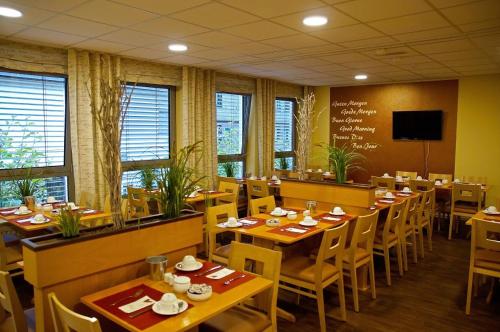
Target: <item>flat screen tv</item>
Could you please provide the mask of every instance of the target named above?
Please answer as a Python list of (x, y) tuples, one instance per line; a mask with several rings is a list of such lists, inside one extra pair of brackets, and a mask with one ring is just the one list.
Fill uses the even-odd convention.
[(426, 111), (393, 111), (393, 140), (442, 140), (443, 111), (439, 110), (430, 110)]

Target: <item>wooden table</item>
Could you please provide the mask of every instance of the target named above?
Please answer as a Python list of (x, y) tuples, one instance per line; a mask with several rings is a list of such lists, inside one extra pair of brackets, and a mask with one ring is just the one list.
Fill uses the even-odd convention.
[(183, 299), (194, 306), (180, 314), (164, 320), (157, 324), (143, 330), (138, 329), (116, 316), (96, 305), (95, 301), (142, 284), (165, 293), (172, 292), (172, 287), (163, 281), (153, 281), (146, 277), (142, 277), (89, 295), (83, 296), (81, 302), (129, 331), (160, 332), (170, 331), (168, 332), (183, 331), (193, 329), (203, 322), (221, 313), (251, 297), (273, 286), (273, 281), (260, 277), (257, 277), (248, 281), (220, 294), (214, 292), (209, 300), (198, 302), (189, 300), (185, 294), (180, 295), (176, 294), (178, 298)]
[(488, 215), (481, 211), (472, 216), (471, 218), (466, 221), (466, 225), (472, 226), (472, 220), (475, 219), (481, 219), (489, 221), (500, 222), (500, 215)]

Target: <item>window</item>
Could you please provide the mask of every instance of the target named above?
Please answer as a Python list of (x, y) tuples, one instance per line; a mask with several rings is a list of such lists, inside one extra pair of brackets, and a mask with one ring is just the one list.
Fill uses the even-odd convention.
[(166, 162), (170, 157), (170, 151), (172, 144), (171, 138), (173, 135), (171, 125), (173, 118), (174, 88), (166, 86), (150, 85), (127, 83), (126, 88), (127, 94), (131, 93), (130, 103), (124, 119), (121, 143), (121, 157), (123, 170), (122, 187), (122, 192), (126, 194), (126, 187), (131, 186), (142, 187), (139, 170), (143, 168), (149, 168), (153, 169)]
[(247, 128), (251, 97), (249, 95), (228, 93), (216, 93), (216, 100), (217, 124), (217, 146), (219, 163), (218, 174), (223, 176), (227, 176), (227, 168), (233, 168), (235, 177), (242, 177), (244, 173), (244, 165), (246, 146)]
[(66, 85), (66, 77), (58, 75), (38, 74), (16, 72), (0, 71), (0, 180), (0, 206), (18, 205), (21, 201), (16, 192), (15, 184), (11, 179), (25, 177), (30, 171), (33, 177), (39, 178), (37, 195), (37, 199), (43, 199), (50, 195), (62, 200), (68, 200), (68, 186), (72, 187), (72, 182), (67, 180), (70, 172), (69, 136), (67, 128)]
[(277, 98), (275, 102), (275, 168), (280, 169), (287, 168), (285, 169), (293, 170), (295, 142), (295, 119), (294, 115), (296, 102), (292, 99)]

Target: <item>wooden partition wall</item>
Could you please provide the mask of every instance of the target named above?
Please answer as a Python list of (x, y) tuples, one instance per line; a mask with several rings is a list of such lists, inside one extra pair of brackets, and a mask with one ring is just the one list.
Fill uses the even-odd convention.
[(167, 221), (139, 228), (78, 240), (70, 240), (65, 244), (54, 246), (45, 246), (41, 244), (39, 248), (28, 240), (23, 242), (23, 253), (25, 265), (25, 279), (34, 286), (36, 325), (36, 332), (49, 332), (53, 331), (52, 323), (47, 298), (48, 293), (55, 292), (58, 298), (67, 306), (72, 308), (80, 302), (80, 297), (144, 275), (150, 272), (144, 258), (150, 256), (167, 254), (169, 266), (181, 260), (185, 254), (196, 255), (196, 245), (201, 244), (203, 239), (202, 234), (203, 216), (200, 212), (193, 216), (173, 221)]
[(280, 188), (280, 194), (283, 200), (284, 206), (297, 207), (305, 207), (306, 201), (313, 200), (317, 202), (317, 208), (321, 210), (331, 210), (333, 206), (349, 207), (366, 209), (374, 204), (375, 194), (375, 187), (361, 184), (338, 184), (326, 181), (310, 181), (288, 180), (282, 180)]

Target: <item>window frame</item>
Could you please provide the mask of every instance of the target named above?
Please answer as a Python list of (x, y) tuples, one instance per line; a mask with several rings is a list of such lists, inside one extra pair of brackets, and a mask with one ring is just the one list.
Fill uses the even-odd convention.
[[(62, 177), (66, 177), (68, 199), (71, 201), (75, 196), (74, 173), (73, 174), (72, 159), (71, 136), (70, 121), (69, 96), (68, 83), (69, 79), (67, 74), (54, 73), (50, 72), (26, 71), (7, 68), (0, 66), (0, 71), (4, 72), (19, 73), (29, 75), (51, 76), (64, 78), (65, 84), (64, 88), (65, 92), (65, 114), (64, 147), (64, 164), (59, 166), (32, 167), (32, 174), (37, 178), (37, 174), (44, 172), (40, 178)], [(5, 181), (21, 179), (25, 176), (25, 172), (27, 168), (18, 168), (14, 169), (0, 169), (0, 181)]]
[[(245, 109), (242, 109), (242, 129), (242, 146), (241, 153), (239, 154), (219, 155), (218, 151), (217, 151), (218, 165), (223, 163), (232, 162), (242, 162), (242, 173), (245, 177), (246, 169), (246, 160), (247, 150), (248, 134), (248, 130), (249, 118), (251, 110), (250, 111), (251, 106), (250, 106), (247, 112), (249, 114), (245, 114)], [(239, 95), (245, 98), (249, 98), (249, 105), (251, 105), (252, 98), (252, 93), (244, 93), (221, 91), (216, 91), (215, 98), (218, 93), (224, 94)], [(216, 115), (216, 129), (217, 127), (217, 114)], [(215, 105), (216, 111), (217, 112), (217, 105)]]
[(169, 129), (169, 159), (161, 159), (129, 161), (121, 161), (122, 173), (130, 171), (137, 171), (146, 167), (153, 168), (166, 167), (170, 166), (172, 153), (175, 153), (176, 149), (175, 133), (176, 135), (175, 126), (176, 120), (175, 115), (176, 109), (175, 111), (176, 102), (175, 98), (176, 94), (176, 87), (171, 85), (162, 84), (144, 83), (126, 81), (121, 83), (125, 85), (149, 87), (168, 89), (169, 105), (168, 123)]
[[(297, 102), (295, 98), (285, 97), (275, 97), (275, 106), (277, 100), (289, 101), (293, 103), (292, 114), (292, 129), (293, 127), (292, 134), (292, 151), (276, 151), (275, 142), (273, 142), (274, 148), (274, 159), (286, 157), (284, 158), (292, 157), (294, 164), (296, 158), (295, 151), (297, 147), (296, 144), (297, 129), (296, 126), (297, 106)], [(274, 131), (276, 124), (276, 116), (275, 117), (274, 122)], [(276, 114), (276, 107), (275, 109), (275, 114)], [(272, 134), (275, 135), (275, 133)], [(274, 139), (275, 141), (275, 136)]]

